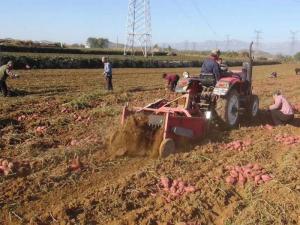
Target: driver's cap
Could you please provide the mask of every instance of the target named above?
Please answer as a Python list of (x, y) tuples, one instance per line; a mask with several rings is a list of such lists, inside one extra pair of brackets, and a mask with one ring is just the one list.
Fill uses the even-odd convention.
[(183, 72), (183, 77), (185, 78), (189, 78), (189, 76), (190, 76), (188, 72), (184, 71), (186, 72)]
[(216, 56), (220, 55), (221, 52), (220, 49), (213, 49), (211, 52), (212, 55)]

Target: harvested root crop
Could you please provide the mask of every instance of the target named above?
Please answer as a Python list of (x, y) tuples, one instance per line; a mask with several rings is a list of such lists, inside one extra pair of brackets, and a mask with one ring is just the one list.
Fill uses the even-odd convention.
[(237, 140), (226, 144), (224, 144), (224, 148), (227, 150), (236, 151), (241, 151), (246, 150), (250, 145), (251, 147), (251, 141), (249, 140), (244, 140), (246, 141), (241, 140)]
[(283, 135), (276, 135), (275, 137), (275, 141), (283, 144), (284, 145), (295, 145), (300, 143), (300, 136), (294, 136), (285, 134)]
[(157, 191), (156, 193), (152, 193), (153, 196), (161, 195), (166, 201), (168, 203), (186, 194), (195, 192), (198, 190), (195, 186), (191, 185), (186, 182), (185, 182), (180, 179), (175, 179), (173, 180), (169, 178), (165, 177), (161, 177), (161, 178), (158, 184), (157, 185)]
[(273, 176), (267, 172), (264, 168), (257, 164), (254, 164), (250, 163), (244, 166), (227, 166), (226, 169), (227, 170), (229, 174), (225, 179), (226, 183), (230, 185), (238, 185), (243, 186), (248, 182), (254, 182), (256, 186), (267, 182), (273, 179)]
[(7, 159), (0, 158), (0, 177), (1, 175), (8, 176), (13, 174), (20, 175), (25, 175), (29, 173), (31, 169), (29, 162), (23, 161), (25, 162), (15, 161)]

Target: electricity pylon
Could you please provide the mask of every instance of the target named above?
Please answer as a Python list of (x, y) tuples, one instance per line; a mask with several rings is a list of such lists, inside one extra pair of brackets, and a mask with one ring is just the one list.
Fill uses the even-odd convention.
[(127, 27), (127, 40), (124, 49), (124, 55), (127, 55), (129, 51), (133, 55), (135, 55), (135, 51), (138, 49), (142, 50), (144, 56), (147, 57), (152, 51), (152, 40), (151, 19), (150, 4), (150, 0), (129, 0), (128, 10)]

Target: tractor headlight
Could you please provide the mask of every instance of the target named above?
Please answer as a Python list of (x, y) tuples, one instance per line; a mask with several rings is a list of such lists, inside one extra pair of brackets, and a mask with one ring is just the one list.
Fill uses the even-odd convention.
[(212, 116), (212, 112), (210, 111), (206, 111), (205, 114), (205, 118), (208, 120), (210, 120)]

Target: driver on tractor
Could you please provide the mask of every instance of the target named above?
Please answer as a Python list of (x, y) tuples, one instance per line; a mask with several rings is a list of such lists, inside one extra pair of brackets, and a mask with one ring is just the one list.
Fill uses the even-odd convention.
[(218, 63), (219, 59), (219, 57), (221, 53), (219, 49), (214, 49), (216, 50), (212, 50), (210, 57), (205, 60), (204, 61), (202, 65), (200, 76), (200, 80), (201, 79), (206, 83), (211, 83), (210, 86), (214, 86), (216, 83), (221, 77), (221, 73), (220, 64)]

